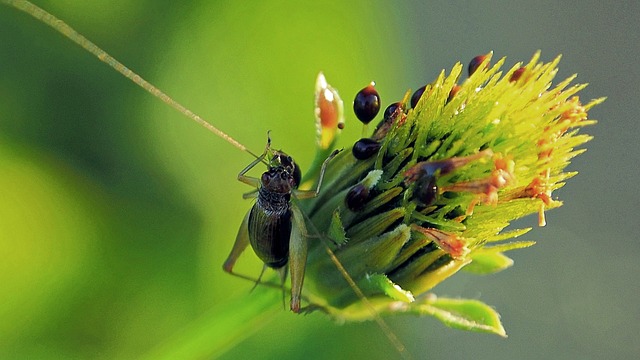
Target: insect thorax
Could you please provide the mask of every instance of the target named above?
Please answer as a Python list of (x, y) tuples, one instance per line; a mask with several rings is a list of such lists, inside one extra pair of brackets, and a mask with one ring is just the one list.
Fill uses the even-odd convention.
[(267, 214), (271, 216), (280, 216), (289, 211), (290, 193), (282, 193), (274, 192), (264, 187), (261, 187), (258, 192), (257, 202), (256, 200), (256, 205), (261, 209)]

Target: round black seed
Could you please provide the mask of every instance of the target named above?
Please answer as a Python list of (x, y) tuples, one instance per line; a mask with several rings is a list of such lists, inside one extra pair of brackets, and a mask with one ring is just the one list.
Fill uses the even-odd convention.
[(379, 140), (383, 138), (391, 128), (396, 118), (401, 116), (402, 108), (401, 109), (402, 104), (401, 102), (397, 102), (390, 105), (386, 108), (384, 113), (383, 118), (377, 125), (375, 129), (373, 137), (375, 140)]
[(469, 76), (470, 76), (474, 73), (486, 58), (488, 56), (484, 55), (478, 55), (471, 60), (469, 64), (468, 69)]
[(365, 124), (367, 124), (372, 121), (380, 110), (380, 98), (378, 93), (375, 89), (373, 83), (358, 92), (354, 100), (353, 107), (356, 117)]
[(347, 208), (354, 212), (362, 210), (366, 204), (368, 200), (369, 194), (369, 189), (362, 184), (357, 184), (350, 189), (347, 194), (345, 198), (345, 204)]
[(384, 112), (383, 117), (384, 120), (391, 119), (396, 110), (401, 107), (401, 102), (397, 102), (391, 104), (386, 108)]
[(426, 88), (426, 85), (425, 85), (416, 90), (413, 94), (410, 101), (412, 109), (413, 108), (415, 108), (418, 102), (422, 96)]
[(436, 179), (434, 176), (426, 175), (419, 178), (416, 182), (415, 187), (413, 192), (414, 198), (419, 205), (426, 206), (433, 204), (437, 198), (438, 192), (438, 188), (436, 183)]
[(365, 160), (376, 154), (380, 148), (381, 144), (374, 140), (369, 138), (362, 138), (353, 145), (352, 152), (355, 158), (359, 160)]

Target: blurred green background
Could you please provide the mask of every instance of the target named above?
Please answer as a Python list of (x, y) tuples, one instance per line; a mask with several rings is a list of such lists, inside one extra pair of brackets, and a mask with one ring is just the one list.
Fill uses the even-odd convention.
[[(526, 238), (539, 241), (535, 247), (512, 253), (517, 265), (501, 274), (484, 277), (460, 274), (436, 288), (436, 294), (477, 298), (497, 307), (510, 338), (450, 330), (431, 318), (390, 318), (390, 325), (416, 358), (540, 359), (634, 358), (640, 355), (638, 290), (640, 245), (637, 240), (640, 197), (631, 185), (640, 175), (638, 141), (638, 50), (640, 3), (588, 1), (568, 4), (553, 1), (443, 2), (402, 1), (268, 2), (61, 0), (35, 2), (62, 19), (156, 85), (258, 153), (270, 129), (274, 145), (294, 155), (304, 170), (313, 156), (313, 85), (320, 69), (340, 92), (347, 107), (347, 128), (341, 141), (344, 147), (356, 140), (361, 129), (349, 108), (354, 93), (374, 79), (385, 106), (432, 79), (443, 69), (492, 49), (509, 64), (528, 59), (539, 48), (547, 61), (562, 52), (559, 79), (578, 72), (578, 81), (591, 83), (581, 94), (583, 101), (606, 95), (608, 100), (589, 114), (600, 123), (585, 130), (595, 136), (587, 153), (575, 159), (570, 169), (581, 173), (556, 194), (567, 204), (547, 214), (548, 227), (535, 229)], [(163, 353), (182, 340), (218, 331), (216, 320), (251, 302), (250, 283), (225, 275), (220, 267), (233, 243), (238, 226), (251, 204), (240, 197), (249, 188), (234, 179), (251, 158), (189, 121), (47, 27), (12, 9), (0, 6), (0, 358), (80, 359), (127, 359)], [(276, 305), (249, 325), (248, 338), (228, 347), (211, 349), (203, 358), (352, 358), (384, 359), (398, 356), (375, 323), (337, 325), (322, 315), (296, 316)], [(260, 263), (249, 252), (240, 261), (239, 270), (257, 275)], [(518, 225), (535, 226), (537, 219), (531, 216)]]

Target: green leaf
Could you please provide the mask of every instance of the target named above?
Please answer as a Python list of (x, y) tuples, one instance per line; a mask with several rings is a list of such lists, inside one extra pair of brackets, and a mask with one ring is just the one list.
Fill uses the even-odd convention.
[(471, 255), (472, 261), (470, 264), (463, 268), (467, 272), (478, 274), (487, 274), (496, 273), (511, 267), (514, 263), (512, 259), (502, 253), (506, 251), (528, 247), (535, 245), (535, 241), (516, 241), (483, 248), (477, 250)]
[(365, 277), (365, 279), (360, 284), (364, 291), (365, 289), (377, 292), (382, 292), (393, 299), (405, 302), (413, 302), (415, 299), (411, 292), (403, 289), (398, 285), (391, 281), (386, 275), (380, 274), (373, 274)]
[(470, 264), (463, 268), (464, 271), (477, 274), (488, 274), (500, 272), (513, 265), (513, 260), (500, 252), (479, 252), (471, 256), (473, 260)]
[(352, 241), (355, 243), (383, 234), (386, 229), (399, 219), (404, 218), (406, 209), (401, 206), (368, 218), (354, 225), (348, 230), (348, 234)]
[(330, 239), (338, 245), (343, 245), (347, 243), (348, 239), (341, 220), (340, 215), (339, 208), (332, 213), (331, 222), (328, 230), (327, 235)]
[(501, 323), (499, 314), (490, 306), (480, 301), (468, 299), (431, 298), (420, 304), (413, 304), (412, 308), (422, 314), (427, 314), (433, 316), (448, 326), (454, 328), (471, 331), (491, 333), (504, 337), (507, 336), (504, 328)]
[(488, 238), (486, 242), (496, 242), (518, 237), (527, 233), (533, 229), (530, 227), (526, 228), (508, 231), (497, 234)]
[(512, 242), (504, 243), (492, 246), (488, 246), (481, 249), (482, 252), (502, 252), (529, 247), (535, 245), (536, 241), (516, 241)]

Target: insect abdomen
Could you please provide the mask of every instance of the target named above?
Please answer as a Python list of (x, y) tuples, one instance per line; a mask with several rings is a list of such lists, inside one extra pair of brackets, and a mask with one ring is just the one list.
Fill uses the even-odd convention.
[[(274, 206), (273, 198), (266, 207), (260, 196), (266, 194), (260, 194), (256, 203), (252, 208), (249, 217), (248, 226), (250, 243), (256, 254), (266, 265), (272, 268), (280, 268), (287, 264), (289, 251), (289, 240), (291, 232), (291, 213), (289, 209), (288, 200), (281, 202), (282, 206)], [(271, 196), (276, 195), (271, 192)]]

